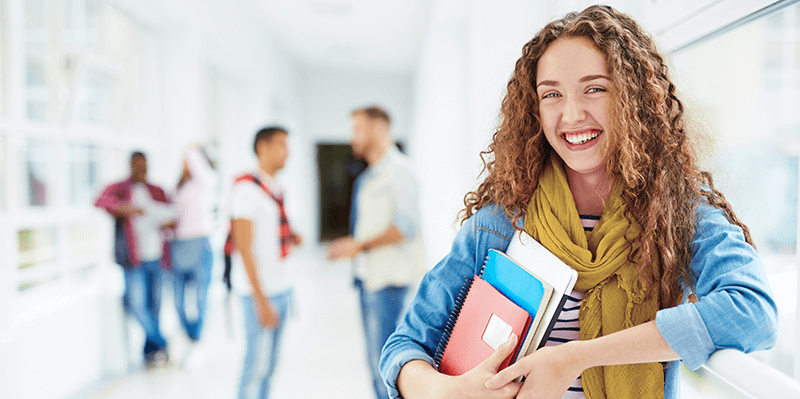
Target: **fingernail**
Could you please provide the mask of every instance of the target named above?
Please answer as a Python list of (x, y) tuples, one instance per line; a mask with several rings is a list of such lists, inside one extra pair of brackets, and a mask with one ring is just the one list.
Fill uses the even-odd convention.
[(516, 334), (512, 333), (509, 337), (507, 341), (508, 342), (516, 343)]
[(493, 378), (485, 382), (485, 387), (490, 389), (494, 387), (494, 380)]

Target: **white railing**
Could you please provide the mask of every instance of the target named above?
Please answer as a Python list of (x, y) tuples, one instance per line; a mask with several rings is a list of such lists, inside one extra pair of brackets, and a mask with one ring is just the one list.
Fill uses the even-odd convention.
[(695, 379), (684, 373), (684, 388), (694, 388), (694, 394), (686, 391), (683, 397), (722, 398), (742, 398), (769, 399), (800, 398), (800, 383), (781, 372), (739, 351), (728, 349), (718, 351), (711, 356), (708, 361), (698, 372)]

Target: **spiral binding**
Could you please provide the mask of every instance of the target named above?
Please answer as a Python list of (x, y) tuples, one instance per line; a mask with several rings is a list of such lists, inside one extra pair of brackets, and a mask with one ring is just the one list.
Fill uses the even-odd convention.
[(443, 334), (439, 341), (433, 356), (434, 363), (437, 370), (440, 368), (440, 364), (454, 327), (462, 308), (467, 295), (475, 278), (481, 278), (484, 271), (486, 262), (490, 258), (487, 254), (485, 261), (478, 274), (473, 277), (465, 276), (461, 287), (455, 299), (454, 308), (451, 312), (447, 321), (444, 327)]
[(437, 369), (439, 369), (441, 360), (443, 356), (457, 319), (460, 313), (465, 300), (473, 282), (475, 277), (466, 276), (464, 280), (455, 300), (455, 305), (449, 316), (444, 328), (443, 334), (438, 343), (433, 359)]

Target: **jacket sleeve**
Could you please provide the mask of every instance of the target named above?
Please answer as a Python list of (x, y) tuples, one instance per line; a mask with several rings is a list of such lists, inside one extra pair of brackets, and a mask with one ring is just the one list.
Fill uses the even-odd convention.
[(396, 381), (401, 368), (408, 362), (414, 360), (423, 360), (433, 365), (433, 356), (457, 294), (465, 277), (474, 275), (476, 266), (473, 217), (467, 220), (458, 232), (449, 254), (424, 276), (416, 295), (397, 330), (391, 335), (384, 346), (380, 363), (381, 374), (387, 386), (391, 399), (400, 397), (396, 385)]
[(660, 332), (672, 349), (680, 355), (683, 362), (692, 370), (696, 370), (718, 349), (736, 349), (745, 352), (767, 349), (774, 345), (779, 334), (777, 308), (772, 296), (762, 263), (754, 248), (746, 243), (741, 229), (728, 221), (722, 210), (702, 202), (698, 207), (695, 235), (692, 246), (693, 252), (692, 267), (695, 277), (695, 293), (700, 301), (693, 303), (685, 303), (675, 307), (661, 310), (656, 314), (656, 322)]
[(466, 277), (471, 277), (479, 273), (483, 265), (484, 258), (489, 248), (505, 250), (513, 233), (513, 229), (502, 208), (498, 207), (493, 210), (487, 207), (481, 210), (466, 221), (457, 234), (450, 252), (431, 270), (424, 277), (410, 306), (397, 330), (391, 335), (384, 346), (380, 363), (380, 371), (391, 398), (400, 398), (396, 383), (401, 368), (410, 360), (423, 360), (434, 366), (433, 358), (449, 315), (454, 306), (455, 299)]
[(95, 206), (100, 208), (104, 210), (113, 216), (118, 216), (115, 214), (115, 210), (118, 204), (122, 202), (120, 193), (121, 185), (118, 183), (109, 186), (104, 189), (95, 202)]

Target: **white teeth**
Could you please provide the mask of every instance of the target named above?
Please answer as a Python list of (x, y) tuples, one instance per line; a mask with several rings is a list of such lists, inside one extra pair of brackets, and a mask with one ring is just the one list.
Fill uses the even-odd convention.
[(565, 135), (565, 139), (571, 144), (575, 145), (582, 144), (591, 140), (595, 138), (599, 135), (599, 132), (595, 132), (591, 133), (586, 133), (575, 135), (568, 135), (570, 134)]

